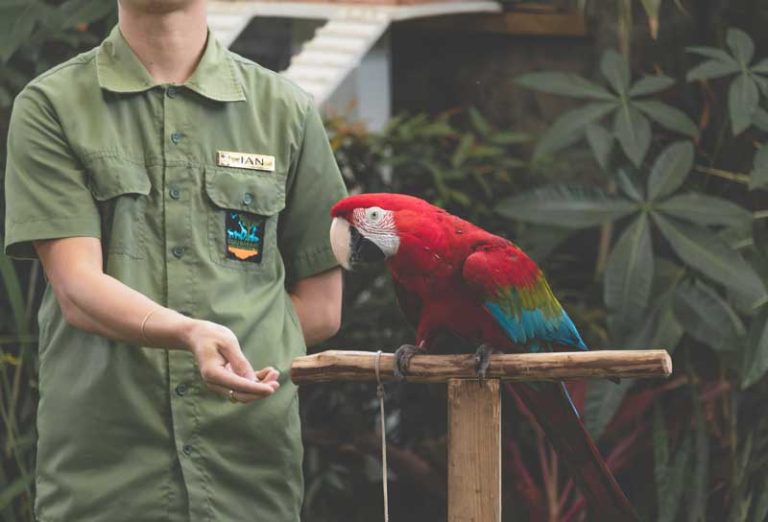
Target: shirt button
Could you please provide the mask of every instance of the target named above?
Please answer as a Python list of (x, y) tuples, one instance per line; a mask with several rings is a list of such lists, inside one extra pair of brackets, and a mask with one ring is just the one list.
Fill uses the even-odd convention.
[(173, 144), (177, 144), (180, 143), (184, 135), (178, 132), (175, 132), (171, 134), (171, 140)]
[(253, 195), (250, 193), (245, 193), (243, 196), (242, 201), (244, 205), (250, 205), (253, 201)]
[(172, 253), (176, 258), (180, 258), (183, 256), (184, 252), (184, 248), (180, 246), (177, 246), (172, 249)]
[(176, 386), (175, 390), (178, 396), (183, 396), (187, 393), (188, 389), (187, 385), (183, 383), (181, 383)]
[(176, 87), (175, 87), (172, 86), (167, 88), (166, 93), (169, 98), (174, 98), (178, 93), (178, 91)]
[(169, 194), (172, 199), (177, 200), (180, 198), (180, 191), (177, 187), (173, 187), (169, 190)]
[(185, 444), (182, 448), (183, 453), (188, 456), (192, 454), (193, 450), (193, 448), (191, 445), (187, 444)]

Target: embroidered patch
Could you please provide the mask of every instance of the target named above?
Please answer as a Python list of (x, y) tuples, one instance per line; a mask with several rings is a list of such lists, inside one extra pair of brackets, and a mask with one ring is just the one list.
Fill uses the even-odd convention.
[(260, 216), (246, 212), (228, 210), (226, 216), (225, 230), (226, 238), (226, 258), (245, 262), (260, 263), (263, 255), (263, 242), (266, 217)]

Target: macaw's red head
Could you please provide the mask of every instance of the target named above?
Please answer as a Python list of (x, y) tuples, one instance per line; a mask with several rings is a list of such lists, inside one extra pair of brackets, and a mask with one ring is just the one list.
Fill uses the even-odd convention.
[(429, 214), (443, 211), (421, 199), (411, 196), (389, 193), (371, 193), (350, 196), (341, 200), (334, 205), (331, 211), (333, 219), (330, 233), (332, 246), (335, 257), (344, 268), (350, 270), (361, 264), (383, 261), (396, 255), (401, 245), (402, 231), (398, 229), (398, 222), (402, 226), (404, 216), (408, 214)]

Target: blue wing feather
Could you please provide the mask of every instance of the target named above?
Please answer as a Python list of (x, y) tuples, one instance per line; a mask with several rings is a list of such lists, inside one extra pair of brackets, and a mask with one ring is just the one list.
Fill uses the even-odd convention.
[(525, 344), (538, 340), (586, 350), (587, 348), (578, 331), (567, 313), (561, 309), (559, 314), (548, 319), (541, 309), (522, 310), (519, 314), (511, 314), (498, 303), (494, 302), (486, 302), (485, 307), (495, 319), (513, 342)]

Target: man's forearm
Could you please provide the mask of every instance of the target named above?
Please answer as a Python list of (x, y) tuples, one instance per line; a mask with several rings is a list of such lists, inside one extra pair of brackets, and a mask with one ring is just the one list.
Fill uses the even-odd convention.
[(189, 347), (187, 336), (195, 321), (172, 310), (165, 308), (102, 271), (101, 266), (101, 248), (97, 238), (75, 238), (73, 239), (37, 243), (36, 247), (46, 269), (46, 273), (61, 307), (65, 320), (77, 328), (113, 339), (140, 345), (174, 349)]

